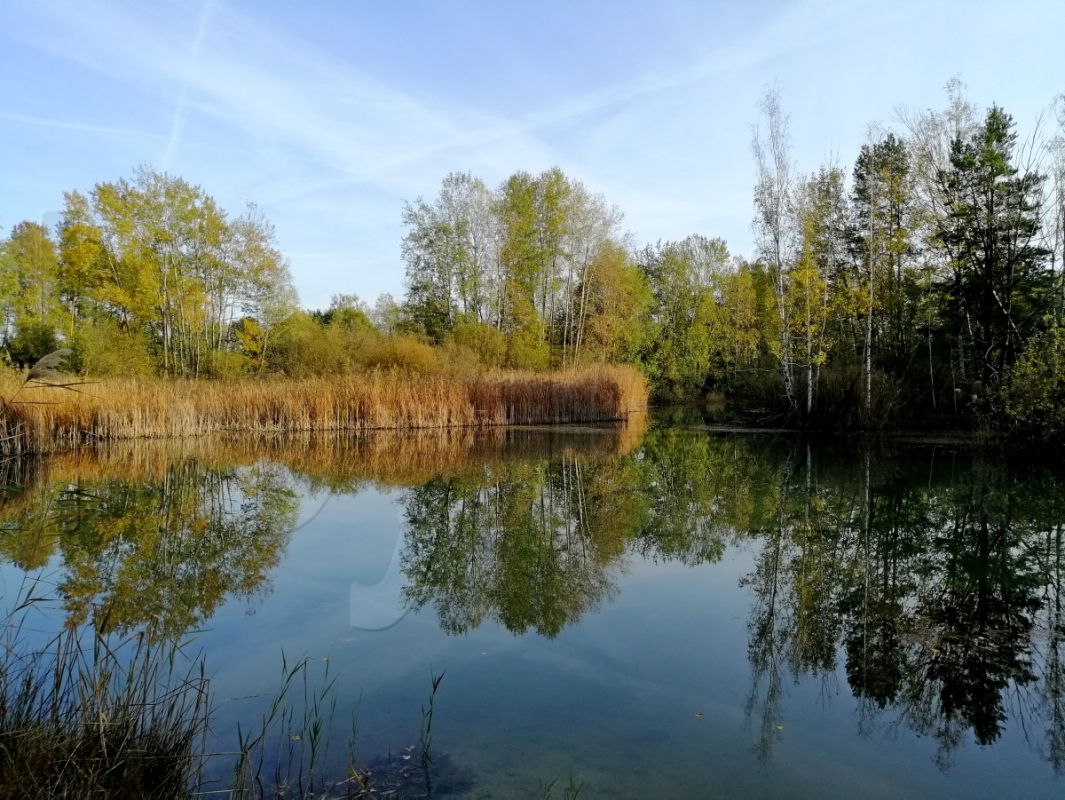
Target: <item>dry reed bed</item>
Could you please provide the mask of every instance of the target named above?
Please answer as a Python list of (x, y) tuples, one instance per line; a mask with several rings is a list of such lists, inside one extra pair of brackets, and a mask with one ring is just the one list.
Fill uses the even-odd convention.
[[(149, 438), (173, 438), (235, 432), (261, 434), (297, 431), (362, 431), (383, 429), (480, 428), (509, 425), (587, 423), (624, 420), (647, 407), (647, 386), (640, 372), (624, 366), (606, 366), (556, 373), (489, 373), (475, 376), (417, 375), (396, 371), (376, 371), (363, 375), (316, 379), (224, 382), (143, 380), (109, 380), (84, 387), (81, 393), (39, 388), (23, 390), (18, 403), (0, 404), (0, 455), (53, 452), (92, 441)], [(14, 394), (14, 382), (2, 387), (4, 398)]]
[(635, 415), (623, 424), (598, 427), (536, 428), (471, 428), (399, 432), (385, 431), (277, 434), (269, 437), (234, 434), (217, 437), (185, 438), (170, 440), (128, 440), (101, 442), (47, 455), (0, 459), (0, 523), (48, 502), (57, 486), (86, 486), (111, 481), (130, 483), (163, 483), (174, 466), (193, 461), (209, 469), (222, 471), (264, 462), (280, 464), (302, 478), (340, 492), (366, 481), (388, 488), (419, 485), (441, 475), (456, 476), (474, 473), (482, 476), (485, 470), (511, 463), (563, 457), (593, 460), (625, 456), (638, 446), (646, 430), (646, 415)]

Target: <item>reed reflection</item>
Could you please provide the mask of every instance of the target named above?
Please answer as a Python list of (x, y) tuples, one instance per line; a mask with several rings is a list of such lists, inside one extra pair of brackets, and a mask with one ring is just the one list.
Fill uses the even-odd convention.
[[(442, 481), (470, 484), (475, 476), (513, 473), (512, 483), (523, 470), (536, 470), (553, 458), (599, 460), (628, 452), (637, 445), (643, 428), (636, 423), (622, 428), (524, 429), (417, 434), (386, 433), (353, 437), (287, 436), (272, 439), (121, 444), (40, 459), (8, 460), (1, 464), (3, 490), (0, 494), (0, 556), (28, 573), (55, 572), (69, 627), (92, 621), (100, 631), (128, 631), (150, 625), (156, 633), (176, 637), (205, 623), (228, 597), (252, 600), (268, 590), (271, 576), (283, 557), (299, 517), (301, 497), (353, 493), (368, 485), (407, 488), (411, 505)], [(513, 514), (504, 524), (519, 526), (520, 520)]]

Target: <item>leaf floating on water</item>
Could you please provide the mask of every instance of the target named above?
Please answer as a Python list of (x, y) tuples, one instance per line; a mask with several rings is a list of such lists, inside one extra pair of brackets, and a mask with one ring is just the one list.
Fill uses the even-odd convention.
[(700, 711), (696, 711), (693, 716), (696, 718), (702, 718), (705, 716), (704, 712)]
[(301, 741), (301, 736), (299, 735), (292, 735), (290, 740), (296, 742)]

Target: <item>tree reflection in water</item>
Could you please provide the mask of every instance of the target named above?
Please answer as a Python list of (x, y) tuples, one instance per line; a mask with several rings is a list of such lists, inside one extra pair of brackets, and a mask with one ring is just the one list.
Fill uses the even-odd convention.
[(750, 522), (749, 529), (764, 539), (754, 570), (745, 580), (755, 596), (749, 623), (753, 687), (748, 712), (761, 723), (761, 754), (770, 755), (784, 673), (829, 676), (835, 672), (838, 652), (851, 690), (859, 700), (859, 727), (865, 732), (901, 724), (938, 740), (942, 766), (969, 733), (980, 746), (996, 742), (1011, 715), (1058, 770), (1063, 764), (1061, 579), (1062, 472), (1015, 464), (999, 457), (968, 454), (947, 448), (929, 448), (899, 456), (866, 450), (856, 456), (827, 452), (783, 462), (777, 515), (771, 520)]
[(719, 560), (730, 543), (747, 540), (757, 545), (754, 569), (741, 582), (750, 592), (748, 655), (753, 675), (746, 710), (758, 732), (759, 754), (768, 759), (779, 731), (780, 705), (788, 681), (809, 677), (823, 681), (828, 694), (843, 675), (859, 703), (858, 726), (865, 733), (901, 725), (938, 740), (942, 765), (968, 734), (981, 746), (996, 742), (1011, 715), (1057, 769), (1065, 763), (1062, 585), (1063, 472), (945, 446), (909, 447), (895, 453), (870, 445), (843, 449), (762, 438), (722, 437), (675, 429), (656, 429), (630, 455), (605, 460), (565, 456), (436, 478), (408, 493), (404, 565), (409, 603), (435, 609), (445, 631), (463, 634), (491, 618), (515, 633), (554, 635), (615, 592), (616, 576), (628, 555), (697, 564)]
[(151, 625), (155, 634), (177, 637), (205, 622), (228, 596), (250, 598), (263, 589), (284, 552), (299, 504), (283, 468), (268, 464), (218, 467), (193, 459), (170, 462), (147, 478), (78, 476), (46, 482), (27, 490), (31, 497), (17, 497), (0, 510), (0, 549), (6, 558), (29, 572), (58, 559), (62, 567), (57, 588), (72, 627), (91, 622), (102, 632), (123, 632)]
[(866, 734), (902, 726), (937, 739), (942, 765), (968, 736), (983, 746), (999, 739), (1008, 720), (1058, 769), (1065, 766), (1064, 471), (946, 445), (901, 447), (723, 435), (663, 426), (650, 431), (498, 432), (490, 434), (266, 443), (152, 456), (123, 453), (95, 460), (82, 456), (19, 465), (0, 504), (0, 552), (27, 571), (62, 561), (61, 595), (72, 623), (87, 621), (123, 631), (151, 624), (175, 636), (206, 621), (226, 597), (252, 597), (267, 588), (297, 519), (299, 491), (353, 492), (368, 483), (401, 487), (405, 526), (401, 561), (409, 607), (434, 611), (444, 631), (460, 635), (490, 620), (513, 632), (554, 636), (614, 596), (626, 560), (675, 561), (694, 566), (719, 560), (733, 543), (754, 545), (754, 565), (741, 583), (749, 593), (748, 646), (752, 685), (745, 705), (763, 757), (771, 757), (789, 681), (820, 679), (830, 693), (844, 679), (858, 702), (858, 729)]

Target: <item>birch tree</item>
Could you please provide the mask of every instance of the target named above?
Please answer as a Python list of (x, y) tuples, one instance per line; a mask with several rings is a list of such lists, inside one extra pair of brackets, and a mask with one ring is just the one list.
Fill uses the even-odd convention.
[(787, 299), (789, 291), (788, 266), (794, 257), (796, 238), (790, 145), (788, 120), (782, 109), (778, 92), (770, 89), (759, 103), (761, 122), (753, 128), (752, 147), (757, 169), (757, 179), (754, 198), (756, 214), (753, 226), (760, 254), (770, 273), (774, 289), (779, 326), (777, 343), (773, 349), (778, 361), (786, 399), (793, 410), (799, 408), (793, 367), (791, 335), (792, 327)]

